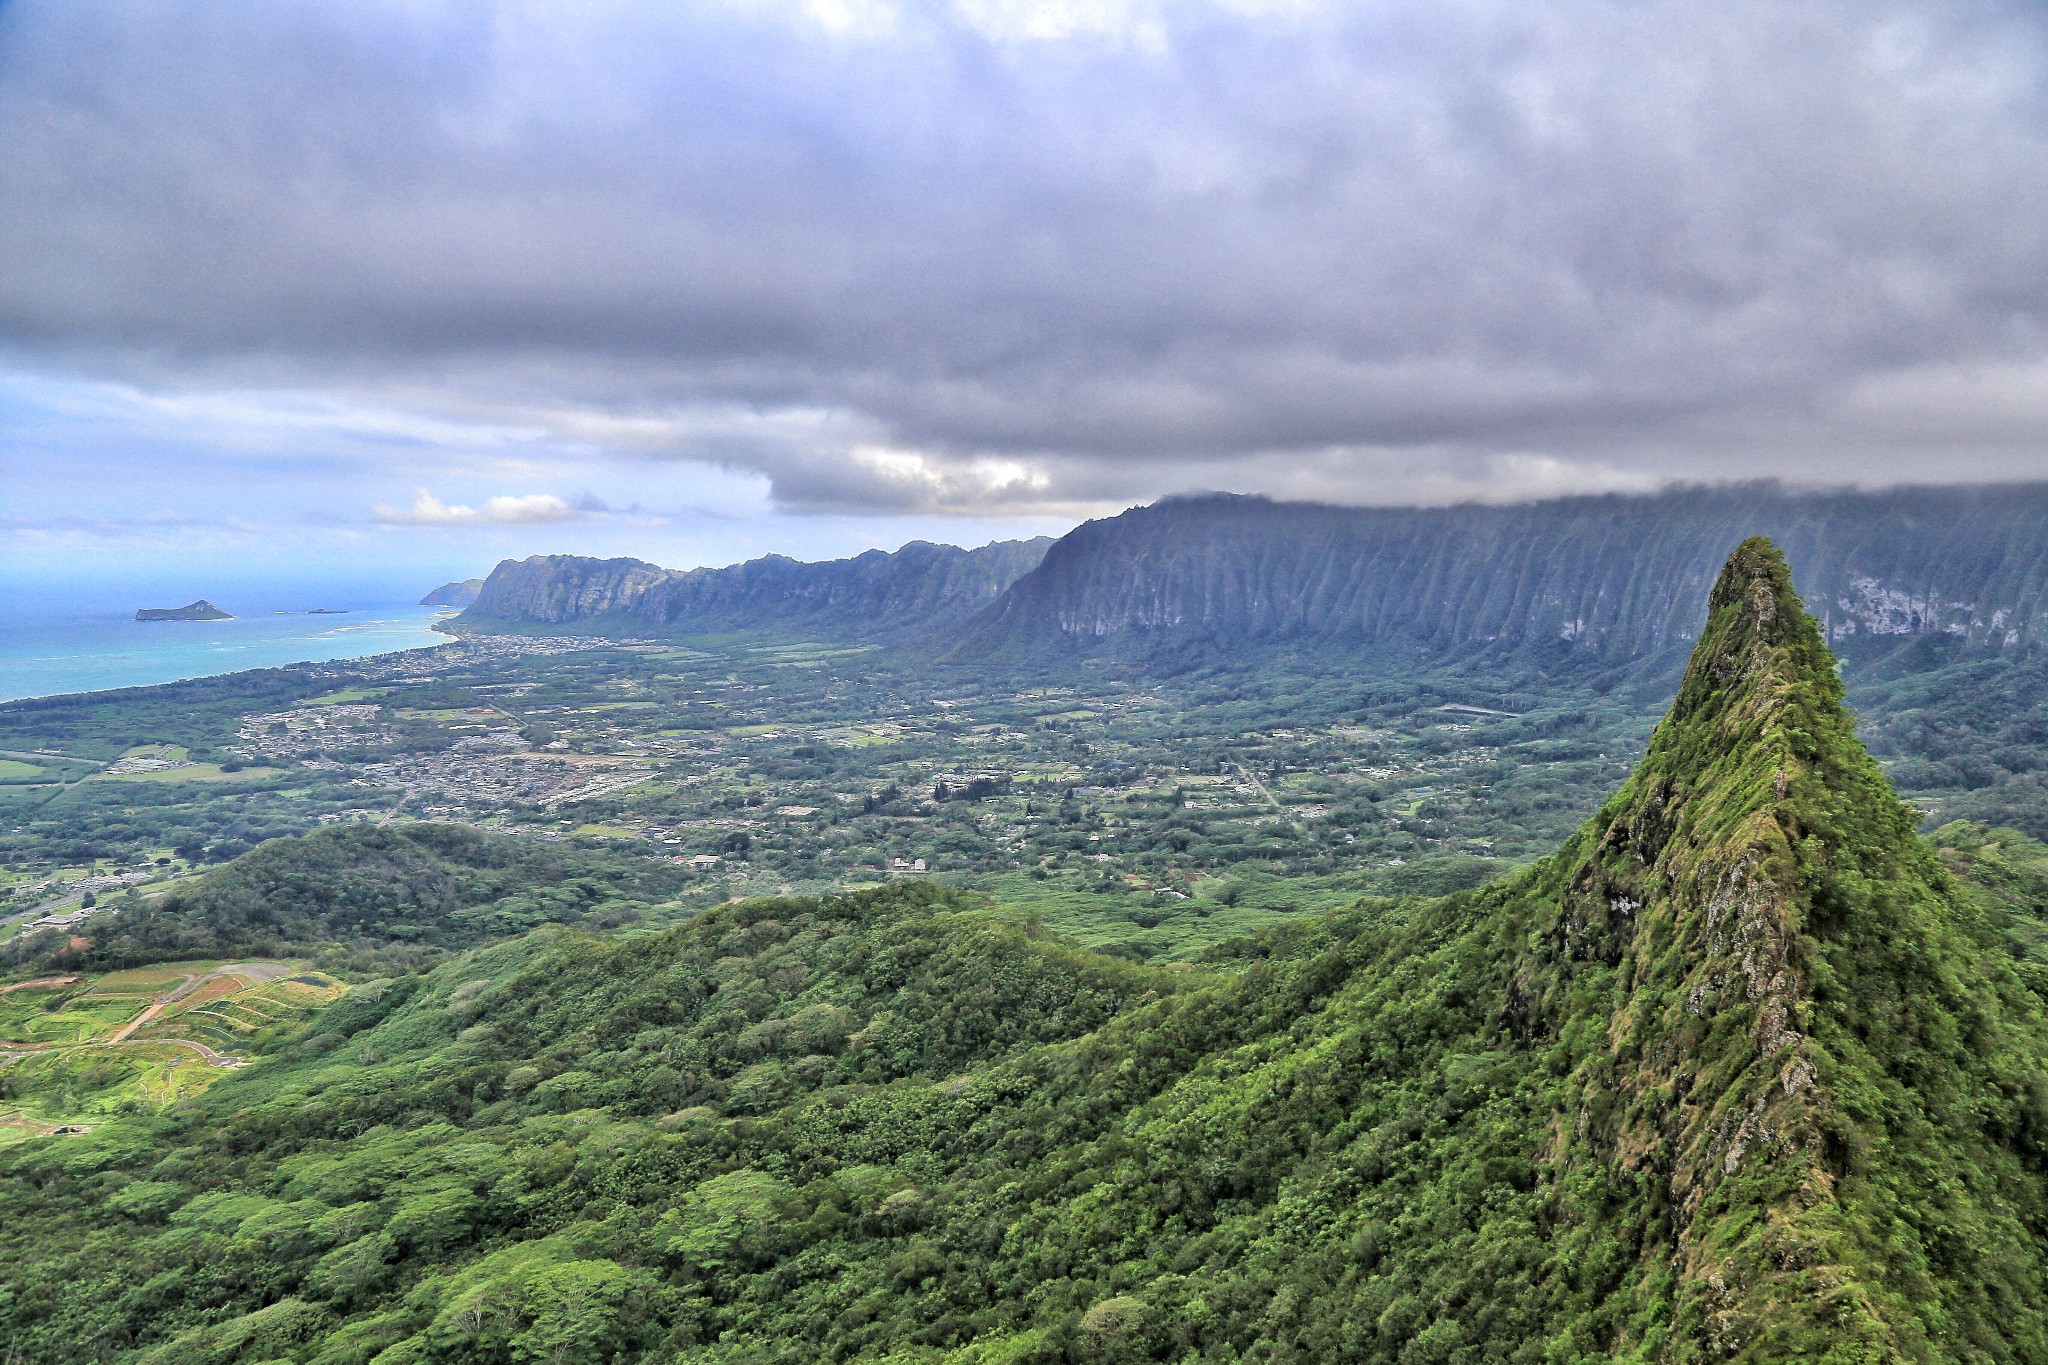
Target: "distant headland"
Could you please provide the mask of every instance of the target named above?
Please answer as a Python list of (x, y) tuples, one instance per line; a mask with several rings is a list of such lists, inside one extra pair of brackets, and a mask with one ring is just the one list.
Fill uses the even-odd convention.
[(465, 608), (475, 602), (484, 585), (484, 579), (473, 578), (443, 585), (426, 595), (420, 602), (420, 606), (445, 606)]
[(133, 618), (137, 621), (155, 622), (162, 621), (214, 621), (235, 619), (231, 614), (223, 611), (203, 598), (180, 608), (149, 608), (139, 609)]

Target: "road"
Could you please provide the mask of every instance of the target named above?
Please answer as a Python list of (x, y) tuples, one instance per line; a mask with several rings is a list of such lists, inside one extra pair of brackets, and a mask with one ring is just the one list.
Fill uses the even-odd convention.
[[(29, 909), (0, 915), (0, 927), (23, 919), (36, 918), (79, 906), (86, 892), (82, 889), (65, 891), (52, 899), (41, 901)], [(98, 888), (108, 892), (153, 884), (147, 879), (136, 881), (129, 881), (116, 888)], [(88, 872), (87, 876), (99, 875)]]
[(249, 1065), (246, 1060), (218, 1052), (206, 1045), (190, 1039), (149, 1039), (135, 1041), (132, 1046), (174, 1046), (192, 1050), (212, 1065), (225, 1069), (234, 1069)]
[(1287, 824), (1298, 834), (1302, 833), (1302, 827), (1270, 791), (1260, 779), (1242, 764), (1232, 763), (1240, 775), (1257, 790)]
[[(105, 1039), (81, 1043), (48, 1045), (14, 1043), (0, 1044), (0, 1064), (38, 1053), (83, 1048), (129, 1044), (133, 1034), (158, 1018), (165, 1008), (198, 990), (208, 982), (224, 976), (240, 977), (253, 983), (275, 980), (291, 972), (292, 968), (269, 962), (242, 962), (223, 965), (203, 974), (187, 973), (180, 976), (175, 984), (158, 994), (144, 1011)], [(169, 1045), (190, 1049), (215, 1066), (233, 1068), (247, 1065), (244, 1061), (191, 1039), (158, 1038), (134, 1040), (133, 1045)]]
[(5, 926), (19, 920), (38, 918), (48, 912), (42, 903), (28, 909), (0, 917), (0, 926)]
[[(199, 979), (195, 974), (188, 973), (179, 978), (179, 983), (167, 991), (159, 994), (143, 1013), (120, 1028), (105, 1041), (109, 1044), (118, 1044), (126, 1041), (136, 1031), (159, 1016), (165, 1007), (197, 987)], [(208, 973), (209, 978), (215, 973)]]
[(56, 753), (42, 753), (30, 751), (16, 751), (0, 749), (0, 757), (11, 758), (34, 763), (47, 763), (54, 760), (86, 764), (99, 769), (108, 765), (106, 761), (89, 760)]
[[(185, 974), (178, 985), (158, 995), (145, 1011), (105, 1041), (110, 1044), (124, 1043), (134, 1033), (160, 1015), (164, 1008), (198, 989), (208, 982), (223, 976), (235, 976), (257, 983), (278, 979), (291, 970), (276, 963), (260, 962), (244, 962), (224, 965), (195, 978), (193, 974)], [(211, 1051), (195, 1043), (203, 1051)]]
[(60, 782), (52, 784), (30, 784), (29, 790), (48, 791), (40, 805), (46, 805), (77, 785), (98, 775), (99, 771), (108, 766), (108, 762), (73, 758), (68, 755), (40, 754), (29, 751), (0, 750), (0, 757), (47, 764), (55, 759), (87, 765), (93, 770), (70, 782)]

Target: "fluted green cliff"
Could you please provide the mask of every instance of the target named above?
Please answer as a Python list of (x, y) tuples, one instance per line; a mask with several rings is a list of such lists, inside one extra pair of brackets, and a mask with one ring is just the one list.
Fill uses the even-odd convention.
[(807, 563), (776, 554), (721, 568), (669, 571), (639, 560), (537, 555), (498, 565), (459, 619), (461, 627), (478, 630), (511, 628), (646, 634), (742, 633), (870, 640), (931, 633), (957, 624), (992, 600), (1040, 559), (1050, 540), (996, 542), (973, 550), (915, 541), (890, 554), (875, 550), (848, 559)]
[(1811, 492), (1754, 484), (1681, 489), (1649, 496), (1580, 497), (1510, 506), (1345, 508), (1224, 496), (1173, 499), (1084, 525), (1060, 540), (1038, 565), (966, 626), (959, 657), (1045, 658), (1082, 650), (1202, 661), (1255, 645), (1397, 641), (1467, 654), (1506, 649), (1610, 664), (1684, 653), (1728, 546), (1751, 534), (1767, 534), (1784, 549), (1829, 642), (1864, 649), (1928, 638), (1982, 652), (2025, 650), (2048, 635), (2048, 485)]

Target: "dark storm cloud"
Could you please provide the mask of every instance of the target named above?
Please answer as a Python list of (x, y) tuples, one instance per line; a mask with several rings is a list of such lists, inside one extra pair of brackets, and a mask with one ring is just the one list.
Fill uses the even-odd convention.
[(18, 4), (0, 12), (0, 340), (17, 363), (153, 381), (402, 391), (420, 406), (536, 421), (608, 448), (715, 460), (765, 473), (790, 508), (1057, 506), (1204, 484), (1379, 498), (1760, 471), (1859, 479), (2040, 472), (2048, 429), (2048, 161), (2043, 12), (2035, 4), (1871, 5), (1496, 3), (1266, 7), (1031, 4), (645, 7)]

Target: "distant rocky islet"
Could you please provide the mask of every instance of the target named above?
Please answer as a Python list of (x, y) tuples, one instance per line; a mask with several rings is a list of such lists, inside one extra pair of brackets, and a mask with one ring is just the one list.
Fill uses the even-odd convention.
[(133, 619), (139, 622), (204, 621), (233, 620), (233, 616), (204, 599), (199, 599), (183, 607), (173, 608), (139, 608)]
[[(200, 599), (183, 607), (175, 608), (139, 608), (132, 619), (139, 622), (191, 621), (217, 621), (238, 619), (232, 614), (224, 611), (205, 599)], [(303, 615), (322, 616), (350, 615), (350, 609), (323, 608), (298, 611), (280, 610), (270, 613), (277, 616)]]

